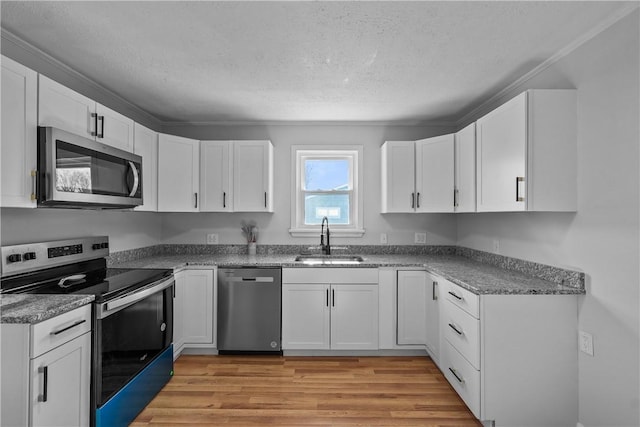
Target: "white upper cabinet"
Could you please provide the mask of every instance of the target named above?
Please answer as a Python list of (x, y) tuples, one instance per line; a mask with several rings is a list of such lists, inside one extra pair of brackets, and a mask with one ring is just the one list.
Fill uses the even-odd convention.
[(10, 59), (3, 56), (1, 71), (1, 179), (1, 207), (36, 207), (35, 192), (35, 176), (31, 173), (37, 169), (37, 156), (36, 152), (37, 136), (37, 73), (30, 69)]
[(129, 152), (133, 152), (134, 121), (97, 103), (91, 99), (80, 94), (40, 74), (39, 81), (38, 125), (56, 127), (75, 134), (86, 137)]
[(477, 121), (477, 211), (575, 211), (577, 206), (576, 146), (577, 142), (576, 132), (576, 90), (530, 90), (517, 96)]
[(381, 148), (382, 168), (382, 187), (381, 192), (382, 202), (381, 213), (407, 213), (415, 211), (415, 141), (386, 141)]
[(455, 145), (455, 193), (454, 208), (455, 212), (476, 212), (476, 124), (474, 122), (461, 130), (454, 135)]
[(201, 202), (200, 211), (215, 212), (229, 212), (233, 211), (233, 199), (232, 176), (233, 150), (231, 141), (201, 141), (200, 146), (200, 176)]
[(100, 104), (96, 103), (96, 112), (98, 117), (99, 129), (95, 140), (103, 143), (132, 153), (134, 149), (134, 121), (125, 116)]
[(416, 141), (416, 212), (454, 212), (454, 134), (449, 134)]
[(270, 141), (233, 141), (233, 210), (237, 212), (273, 212), (273, 146)]
[(382, 213), (441, 212), (453, 212), (454, 168), (454, 148), (453, 135), (446, 135), (415, 141), (386, 141), (381, 148), (382, 172)]
[(158, 211), (165, 212), (199, 212), (199, 157), (200, 153), (199, 141), (181, 137), (163, 134), (159, 134), (158, 145)]
[(158, 160), (158, 133), (136, 123), (134, 127), (134, 153), (142, 156), (143, 205), (137, 207), (133, 210), (144, 211), (157, 211), (158, 207), (157, 200), (157, 188), (158, 174), (157, 170)]
[(270, 141), (201, 141), (201, 154), (200, 184), (202, 199), (200, 211), (219, 212), (273, 212), (273, 147)]

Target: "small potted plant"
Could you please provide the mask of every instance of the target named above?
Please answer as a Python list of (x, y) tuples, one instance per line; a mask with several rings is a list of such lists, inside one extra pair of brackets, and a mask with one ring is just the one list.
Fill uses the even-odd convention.
[(248, 255), (256, 255), (256, 251), (258, 232), (256, 223), (252, 221), (248, 222), (242, 221), (241, 229), (247, 241), (248, 247)]

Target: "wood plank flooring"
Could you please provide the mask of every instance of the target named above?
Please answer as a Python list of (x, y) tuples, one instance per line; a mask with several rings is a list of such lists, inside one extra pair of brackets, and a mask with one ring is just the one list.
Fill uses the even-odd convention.
[(151, 426), (155, 427), (187, 425), (194, 426), (229, 425), (242, 426), (418, 426), (481, 426), (449, 384), (429, 357), (322, 357), (236, 356), (204, 356), (182, 355), (175, 363), (173, 378), (130, 426), (136, 427)]

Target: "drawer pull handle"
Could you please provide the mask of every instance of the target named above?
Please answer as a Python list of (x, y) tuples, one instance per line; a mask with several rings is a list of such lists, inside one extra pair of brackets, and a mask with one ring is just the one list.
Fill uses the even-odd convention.
[(459, 300), (462, 300), (463, 298), (454, 293), (450, 291), (448, 293), (452, 296)]
[(86, 319), (78, 321), (77, 322), (69, 326), (54, 332), (51, 332), (50, 335), (54, 335), (55, 336), (60, 334), (73, 328), (86, 322)]
[(464, 334), (463, 331), (459, 330), (454, 324), (450, 323), (449, 322), (449, 327), (455, 331), (458, 335), (462, 336)]
[(38, 401), (41, 402), (47, 402), (48, 376), (48, 366), (43, 366), (45, 367), (40, 367), (38, 368), (38, 372), (43, 374), (43, 392), (42, 394), (38, 396)]
[(459, 375), (456, 370), (450, 367), (448, 369), (454, 376), (458, 381), (459, 383), (464, 384), (465, 382), (465, 380), (460, 376)]

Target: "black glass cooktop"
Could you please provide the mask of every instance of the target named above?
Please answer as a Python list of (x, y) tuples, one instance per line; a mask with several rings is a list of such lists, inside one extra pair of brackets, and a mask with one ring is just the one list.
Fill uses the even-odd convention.
[(57, 268), (21, 276), (3, 281), (2, 285), (3, 293), (61, 294), (80, 294), (95, 295), (95, 302), (102, 302), (126, 294), (172, 275), (172, 269), (130, 269), (108, 268), (103, 264), (90, 264), (76, 268)]

